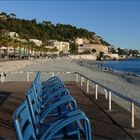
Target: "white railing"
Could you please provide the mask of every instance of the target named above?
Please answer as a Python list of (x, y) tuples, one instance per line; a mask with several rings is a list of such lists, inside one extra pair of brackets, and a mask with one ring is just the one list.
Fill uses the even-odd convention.
[[(26, 82), (32, 81), (33, 78), (34, 80), (35, 74), (39, 71), (9, 71), (3, 72), (4, 71), (0, 72), (0, 83), (8, 81), (28, 81)], [(42, 74), (50, 74), (48, 75), (53, 76), (61, 74), (73, 74), (73, 72), (65, 71), (41, 71)], [(21, 77), (17, 74), (21, 74), (20, 75), (25, 77), (23, 78)], [(32, 79), (31, 76), (33, 75), (34, 75)], [(11, 75), (12, 79), (9, 78)], [(15, 74), (16, 76), (14, 79)]]
[[(98, 98), (98, 88), (100, 87), (104, 89), (105, 96), (106, 100), (108, 97), (109, 111), (113, 110), (112, 109), (112, 105), (111, 107), (112, 99), (112, 94), (119, 97), (124, 100), (130, 103), (131, 103), (131, 126), (133, 129), (135, 125), (134, 121), (135, 123), (135, 106), (140, 107), (140, 102), (138, 102), (122, 94), (107, 87), (89, 78), (84, 75), (81, 74), (77, 72), (63, 71), (41, 71), (42, 75), (43, 73), (48, 74), (50, 74), (50, 76), (54, 76), (60, 74), (70, 74), (74, 76), (75, 77), (71, 77), (71, 79), (74, 79), (70, 81), (76, 81), (76, 83), (77, 83), (81, 82), (80, 83), (81, 88), (83, 86), (83, 82), (86, 83), (86, 92), (89, 93), (90, 84), (94, 84), (95, 86), (95, 100), (99, 99)], [(5, 73), (6, 75), (11, 74), (25, 74), (26, 76), (25, 80), (23, 80), (28, 82), (31, 81), (31, 77), (30, 79), (31, 74), (35, 74), (34, 75), (39, 71), (7, 71), (6, 73), (4, 72), (0, 72), (0, 82), (5, 82), (7, 78), (5, 77)]]
[(73, 72), (76, 74), (76, 80), (77, 84), (79, 81), (81, 86), (83, 85), (83, 78), (85, 82), (86, 80), (86, 92), (88, 93), (89, 91), (90, 83), (95, 84), (95, 100), (99, 99), (98, 98), (98, 87), (99, 87), (103, 88), (105, 93), (105, 97), (106, 99), (109, 98), (108, 102), (109, 104), (109, 111), (113, 110), (112, 109), (111, 103), (112, 99), (110, 98), (112, 98), (112, 94), (119, 97), (124, 100), (130, 103), (131, 105), (131, 127), (134, 128), (135, 126), (135, 106), (140, 107), (140, 102), (138, 102), (122, 94), (107, 87), (87, 77), (77, 72)]

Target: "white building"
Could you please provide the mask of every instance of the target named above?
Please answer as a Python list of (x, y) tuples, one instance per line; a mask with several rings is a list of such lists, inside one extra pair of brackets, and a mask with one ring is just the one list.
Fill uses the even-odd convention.
[(34, 42), (36, 46), (41, 46), (42, 45), (42, 41), (37, 39), (30, 39), (28, 40)]
[(65, 54), (66, 53), (69, 51), (69, 43), (68, 42), (60, 41), (62, 42), (57, 41), (55, 42), (54, 43), (54, 47), (56, 47), (60, 53), (62, 50)]
[(14, 32), (7, 32), (4, 34), (12, 38), (19, 38), (19, 37), (18, 33)]
[(12, 38), (18, 38), (19, 37), (18, 33), (14, 32), (9, 32), (9, 36)]
[(80, 45), (84, 44), (83, 43), (83, 39), (81, 38), (76, 38), (75, 40), (75, 44)]
[(49, 43), (48, 47), (47, 45), (46, 48), (51, 48), (49, 49), (56, 48), (57, 48), (58, 52), (62, 52), (63, 50), (63, 53), (68, 53), (69, 49), (69, 42), (60, 41), (54, 40), (50, 40), (48, 41)]

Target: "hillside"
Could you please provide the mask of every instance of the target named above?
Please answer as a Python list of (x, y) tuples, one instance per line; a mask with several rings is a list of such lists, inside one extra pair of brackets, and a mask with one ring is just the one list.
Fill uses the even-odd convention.
[[(9, 14), (9, 15), (3, 12), (2, 11), (0, 18), (0, 32), (2, 33), (8, 31), (12, 32), (16, 32), (19, 34), (20, 38), (30, 39), (31, 38), (39, 39), (41, 40), (46, 44), (48, 39), (54, 39), (62, 41), (67, 41), (71, 42), (75, 40), (76, 37), (84, 38), (88, 39), (91, 43), (96, 43), (96, 41), (95, 39), (99, 36), (96, 36), (95, 32), (91, 32), (85, 29), (75, 27), (75, 26), (63, 24), (58, 23), (56, 25), (49, 21), (43, 21), (40, 23), (37, 22), (36, 19), (28, 20), (16, 18), (16, 15), (12, 13), (13, 14)], [(105, 41), (101, 38), (100, 42), (101, 44), (110, 45), (110, 44)]]

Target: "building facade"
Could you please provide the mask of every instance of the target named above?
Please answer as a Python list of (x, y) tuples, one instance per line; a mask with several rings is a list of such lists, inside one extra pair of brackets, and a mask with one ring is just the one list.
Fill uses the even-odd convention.
[(42, 45), (42, 41), (37, 39), (30, 39), (28, 40), (34, 42), (36, 46), (41, 46)]
[(50, 40), (49, 43), (50, 44), (45, 47), (47, 48), (51, 48), (49, 49), (57, 48), (58, 52), (68, 53), (70, 48), (69, 47), (69, 42), (60, 41), (54, 40)]
[(102, 44), (83, 44), (83, 46), (79, 46), (78, 49), (79, 54), (80, 53), (84, 53), (82, 52), (88, 51), (92, 52), (93, 48), (94, 49), (96, 50), (96, 54), (97, 53), (103, 52), (107, 54), (108, 52), (108, 46), (106, 46)]

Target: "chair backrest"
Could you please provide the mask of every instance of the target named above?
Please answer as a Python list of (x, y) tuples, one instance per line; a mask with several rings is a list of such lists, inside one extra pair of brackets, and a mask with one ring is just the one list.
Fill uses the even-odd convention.
[(41, 74), (40, 72), (37, 72), (35, 79), (36, 81), (37, 79), (39, 83), (42, 83), (42, 79)]
[(40, 130), (39, 129), (40, 120), (39, 116), (40, 108), (37, 106), (39, 106), (36, 100), (34, 90), (32, 86), (28, 91), (26, 97), (27, 97), (27, 101), (29, 109), (31, 114), (31, 118), (34, 126), (35, 132), (38, 136)]
[(31, 118), (29, 110), (27, 104), (27, 100), (23, 100), (25, 101), (18, 107), (14, 113), (13, 117), (14, 121), (15, 130), (16, 130), (17, 139), (19, 140), (23, 140), (36, 139), (36, 137), (34, 129)]
[(34, 82), (35, 84), (36, 82), (37, 89), (38, 87), (41, 92), (42, 87), (42, 80), (40, 72), (37, 72)]
[(65, 86), (63, 82), (59, 82), (61, 83), (58, 83), (50, 87), (47, 87), (47, 85), (43, 91), (43, 96), (46, 92), (49, 93), (59, 90), (60, 88), (64, 88)]
[(38, 84), (38, 82), (37, 81), (33, 81), (32, 85), (34, 86), (34, 90), (35, 90), (38, 96), (41, 96), (43, 91), (42, 90), (42, 85)]
[(43, 84), (45, 86), (43, 87), (48, 86), (54, 84), (57, 82), (58, 83), (59, 82), (63, 82), (58, 78), (60, 77), (55, 76), (50, 78)]

